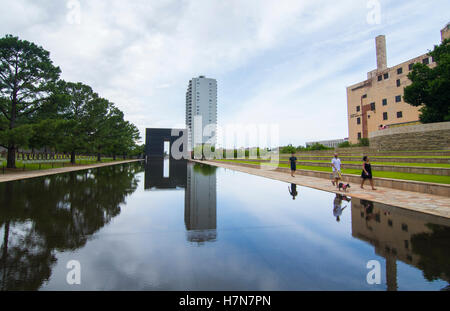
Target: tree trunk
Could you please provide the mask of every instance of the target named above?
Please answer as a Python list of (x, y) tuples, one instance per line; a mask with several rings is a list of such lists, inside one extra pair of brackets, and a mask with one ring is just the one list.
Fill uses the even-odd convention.
[(75, 151), (72, 151), (71, 154), (71, 159), (70, 163), (73, 164), (75, 164), (76, 159), (75, 155)]
[(99, 152), (97, 155), (97, 162), (101, 162), (101, 155)]
[(113, 154), (113, 159), (115, 162), (116, 158), (116, 154)]
[(10, 147), (8, 148), (7, 161), (7, 168), (16, 168), (16, 160), (15, 155), (16, 157), (16, 151), (15, 147)]
[(6, 277), (7, 261), (8, 245), (10, 226), (10, 220), (8, 219), (9, 220), (5, 223), (4, 230), (4, 239), (2, 247), (2, 259), (3, 265), (2, 270), (2, 277), (3, 279), (2, 286), (1, 290), (4, 291), (6, 290), (5, 283), (6, 285)]
[(2, 260), (5, 264), (6, 262), (7, 252), (9, 236), (10, 224), (10, 220), (8, 219), (5, 224), (4, 229), (4, 238), (2, 250)]

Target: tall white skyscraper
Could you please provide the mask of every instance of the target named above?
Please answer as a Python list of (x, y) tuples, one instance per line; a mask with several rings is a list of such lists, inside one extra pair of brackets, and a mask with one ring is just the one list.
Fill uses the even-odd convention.
[(200, 76), (189, 81), (189, 85), (186, 94), (186, 125), (188, 132), (188, 140), (190, 150), (193, 150), (195, 146), (203, 144), (210, 144), (215, 146), (216, 142), (215, 136), (217, 131), (217, 80)]

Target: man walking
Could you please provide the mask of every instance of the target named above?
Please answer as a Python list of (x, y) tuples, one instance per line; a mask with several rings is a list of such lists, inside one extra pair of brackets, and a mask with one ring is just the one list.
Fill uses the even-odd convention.
[(333, 173), (333, 177), (332, 184), (338, 188), (339, 188), (339, 181), (341, 178), (341, 161), (338, 157), (338, 154), (336, 153), (335, 152), (334, 157), (331, 162)]
[(296, 159), (295, 154), (296, 153), (292, 152), (292, 156), (289, 158), (291, 169), (291, 176), (294, 177), (296, 176), (294, 175), (296, 171), (296, 165), (297, 157)]

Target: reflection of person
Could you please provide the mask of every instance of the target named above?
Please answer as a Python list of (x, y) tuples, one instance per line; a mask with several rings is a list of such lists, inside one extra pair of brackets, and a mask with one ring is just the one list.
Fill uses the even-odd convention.
[(295, 199), (298, 194), (297, 189), (297, 185), (295, 184), (291, 184), (291, 187), (288, 187), (289, 192), (290, 194), (293, 198), (294, 201)]
[(368, 157), (364, 155), (363, 160), (364, 162), (362, 168), (363, 168), (361, 176), (362, 179), (361, 184), (361, 189), (364, 189), (364, 184), (367, 179), (369, 180), (372, 188), (372, 190), (377, 190), (374, 186), (372, 174), (370, 161)]
[(335, 184), (338, 189), (339, 187), (339, 181), (341, 178), (341, 161), (338, 157), (338, 154), (336, 153), (335, 152), (334, 157), (331, 162), (333, 174), (333, 178), (332, 183), (334, 186)]
[(336, 221), (339, 222), (343, 211), (347, 206), (347, 205), (342, 208), (342, 201), (344, 200), (348, 202), (352, 199), (346, 197), (339, 194), (336, 194), (336, 196), (334, 200), (333, 209), (333, 214), (335, 218), (336, 216)]
[(296, 176), (294, 176), (296, 169), (296, 165), (297, 157), (296, 159), (295, 154), (296, 153), (292, 152), (292, 156), (289, 158), (291, 170), (291, 176), (294, 177)]

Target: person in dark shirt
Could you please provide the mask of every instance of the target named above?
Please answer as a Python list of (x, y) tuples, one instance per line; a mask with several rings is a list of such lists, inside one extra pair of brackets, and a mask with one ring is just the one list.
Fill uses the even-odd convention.
[(289, 158), (291, 169), (291, 176), (294, 177), (295, 177), (294, 175), (296, 171), (296, 164), (297, 158), (295, 157), (295, 153), (293, 152), (291, 157)]
[(288, 187), (289, 192), (290, 194), (293, 198), (294, 201), (295, 199), (298, 194), (297, 189), (297, 185), (295, 184), (291, 184), (291, 187)]
[(374, 186), (372, 174), (370, 161), (368, 157), (364, 155), (363, 159), (364, 163), (362, 168), (363, 168), (361, 176), (362, 179), (361, 184), (361, 188), (364, 189), (364, 184), (367, 179), (369, 180), (372, 188), (372, 190), (377, 190)]

